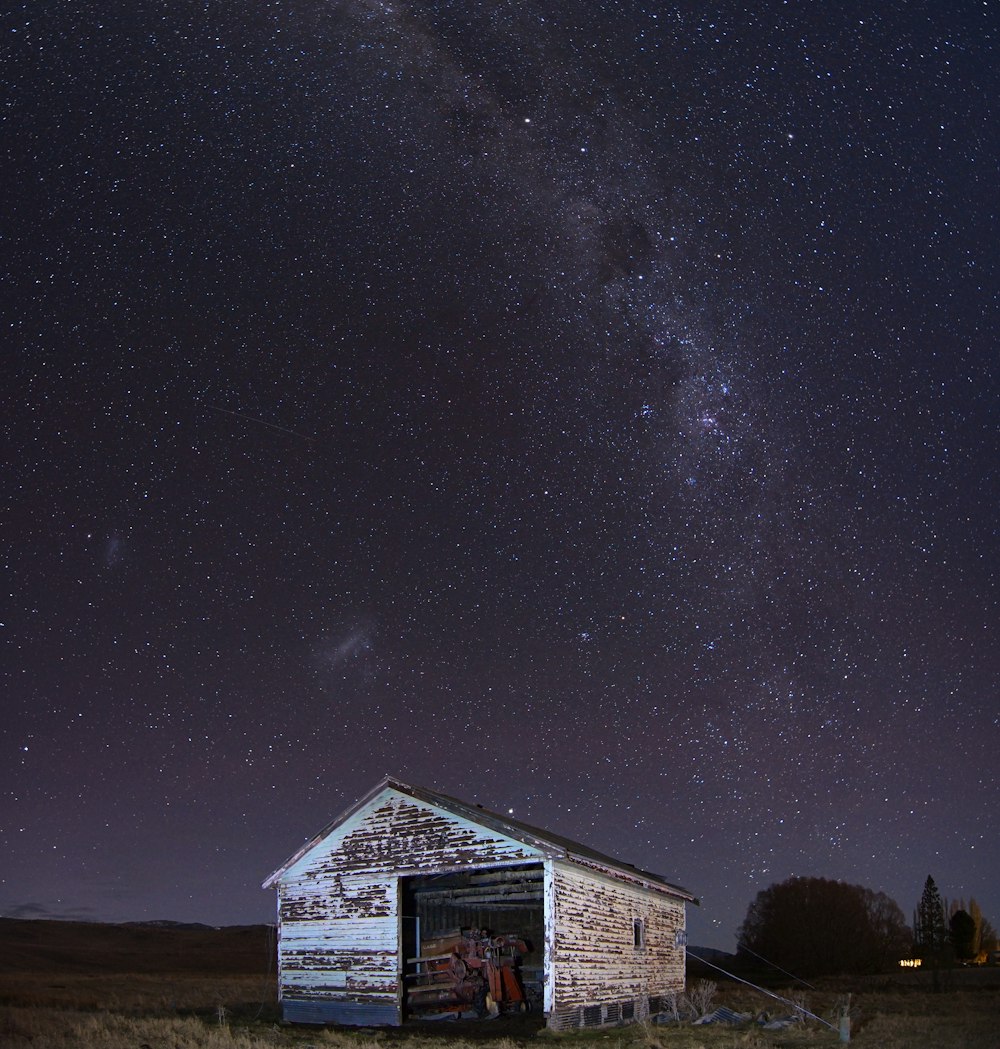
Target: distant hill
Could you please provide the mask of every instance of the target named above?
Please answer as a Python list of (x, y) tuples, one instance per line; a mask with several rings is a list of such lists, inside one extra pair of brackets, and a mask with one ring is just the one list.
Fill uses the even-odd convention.
[(688, 946), (686, 958), (686, 971), (688, 976), (693, 977), (711, 978), (717, 980), (724, 977), (720, 969), (727, 973), (732, 973), (737, 963), (737, 957), (732, 953), (713, 948), (695, 946)]
[(265, 973), (272, 971), (275, 948), (273, 927), (263, 925), (214, 928), (205, 925), (162, 921), (146, 923), (109, 924), (66, 921), (10, 919), (0, 918), (0, 972), (61, 972), (72, 973), (103, 972), (141, 973), (184, 972)]
[(138, 921), (118, 923), (121, 927), (138, 928), (158, 928), (177, 929), (200, 930), (216, 930), (222, 928), (218, 926), (212, 926), (201, 923), (186, 923), (162, 919), (160, 920)]

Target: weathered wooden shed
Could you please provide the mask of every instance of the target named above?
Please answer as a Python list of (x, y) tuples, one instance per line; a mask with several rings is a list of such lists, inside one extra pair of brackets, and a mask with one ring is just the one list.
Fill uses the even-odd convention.
[(395, 1026), (405, 1020), (407, 966), (421, 954), (421, 937), (450, 926), (515, 932), (531, 945), (524, 962), (525, 982), (537, 990), (536, 1002), (553, 1028), (587, 1027), (638, 1019), (658, 1010), (660, 996), (685, 986), (685, 904), (698, 902), (687, 890), (577, 843), (439, 793), (387, 778), (309, 841), (263, 883), (277, 889), (279, 993), (286, 1021)]

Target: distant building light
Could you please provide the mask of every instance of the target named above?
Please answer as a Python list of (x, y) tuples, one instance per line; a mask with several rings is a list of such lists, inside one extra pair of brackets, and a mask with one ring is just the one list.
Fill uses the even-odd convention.
[(899, 962), (900, 967), (907, 968), (919, 968), (922, 964), (922, 959), (916, 958), (912, 959), (901, 959)]

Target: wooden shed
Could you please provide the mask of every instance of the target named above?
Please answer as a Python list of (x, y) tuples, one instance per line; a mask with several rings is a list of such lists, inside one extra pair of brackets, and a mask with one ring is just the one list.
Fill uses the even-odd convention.
[(525, 1000), (516, 1006), (541, 1009), (555, 1030), (638, 1020), (659, 1009), (659, 996), (684, 988), (686, 903), (698, 903), (691, 893), (655, 875), (548, 832), (433, 791), (386, 779), (310, 840), (264, 882), (264, 888), (277, 888), (279, 992), (284, 1019), (294, 1022), (395, 1026), (417, 1011), (415, 1004), (435, 995), (425, 985), (443, 979), (428, 970), (463, 964), (441, 950), (448, 936), (490, 935), (484, 943), (521, 942), (512, 960)]

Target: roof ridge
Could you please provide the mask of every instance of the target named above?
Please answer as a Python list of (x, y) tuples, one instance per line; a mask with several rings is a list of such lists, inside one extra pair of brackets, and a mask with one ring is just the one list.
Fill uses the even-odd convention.
[(272, 887), (292, 865), (385, 790), (391, 789), (419, 801), (434, 805), (547, 852), (553, 858), (561, 858), (607, 869), (610, 874), (617, 873), (652, 888), (698, 904), (698, 900), (689, 890), (668, 881), (661, 875), (645, 870), (576, 841), (486, 808), (480, 804), (468, 802), (437, 790), (409, 784), (394, 776), (388, 775), (304, 844), (283, 864), (264, 881), (263, 888)]

